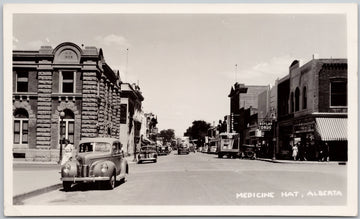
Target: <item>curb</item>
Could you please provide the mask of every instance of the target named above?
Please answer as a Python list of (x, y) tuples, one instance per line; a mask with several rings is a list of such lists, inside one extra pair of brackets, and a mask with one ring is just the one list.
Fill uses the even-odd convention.
[(62, 183), (58, 183), (58, 184), (51, 185), (43, 188), (37, 189), (32, 191), (17, 195), (13, 197), (13, 205), (22, 205), (23, 203), (22, 201), (25, 199), (27, 199), (38, 195), (52, 191), (57, 189), (62, 188)]
[(20, 164), (35, 165), (41, 164), (46, 165), (58, 165), (58, 162), (41, 161), (21, 161), (17, 160), (19, 161), (14, 160), (13, 163), (14, 164)]
[(268, 162), (275, 163), (293, 164), (308, 164), (325, 165), (347, 165), (347, 162), (345, 161), (335, 161), (327, 162), (309, 161), (301, 161), (283, 160), (277, 160), (262, 158), (257, 158), (256, 160)]

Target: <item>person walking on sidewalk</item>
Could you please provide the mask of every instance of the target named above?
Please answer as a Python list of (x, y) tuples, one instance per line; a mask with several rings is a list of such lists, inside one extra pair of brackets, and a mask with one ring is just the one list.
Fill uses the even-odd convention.
[(68, 139), (66, 139), (64, 140), (65, 146), (64, 148), (65, 152), (62, 159), (61, 164), (62, 165), (63, 165), (73, 157), (74, 150), (74, 146), (72, 145)]
[(330, 159), (329, 158), (329, 146), (327, 142), (324, 144), (324, 149), (323, 147), (324, 152), (323, 157), (323, 161), (327, 161), (327, 163)]
[(297, 160), (298, 150), (297, 144), (294, 144), (292, 148), (292, 156), (295, 161)]

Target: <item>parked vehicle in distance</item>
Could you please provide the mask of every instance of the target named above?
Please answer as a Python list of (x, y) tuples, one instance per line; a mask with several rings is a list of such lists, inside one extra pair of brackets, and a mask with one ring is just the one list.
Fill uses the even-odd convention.
[(215, 138), (211, 139), (210, 139), (208, 143), (208, 149), (207, 153), (214, 154), (216, 154), (218, 151), (219, 139)]
[(75, 147), (76, 153), (75, 158), (68, 160), (61, 168), (61, 180), (65, 191), (70, 190), (73, 183), (84, 182), (99, 182), (108, 189), (112, 189), (115, 187), (116, 181), (125, 180), (126, 174), (129, 174), (129, 167), (122, 150), (122, 144), (116, 138), (85, 138), (80, 141), (78, 147)]
[(240, 156), (241, 158), (256, 159), (257, 154), (256, 153), (258, 148), (256, 147), (258, 146), (253, 145), (243, 144), (240, 148)]
[(222, 133), (219, 135), (220, 139), (220, 143), (218, 147), (218, 157), (221, 158), (224, 156), (227, 156), (227, 158), (231, 158), (229, 157), (235, 158), (239, 156), (240, 150), (239, 146), (240, 144), (240, 135), (237, 133)]
[(156, 150), (156, 146), (154, 145), (145, 145), (147, 146), (142, 146), (138, 155), (138, 163), (141, 163), (145, 161), (151, 161), (155, 163), (157, 162), (157, 157), (158, 155)]

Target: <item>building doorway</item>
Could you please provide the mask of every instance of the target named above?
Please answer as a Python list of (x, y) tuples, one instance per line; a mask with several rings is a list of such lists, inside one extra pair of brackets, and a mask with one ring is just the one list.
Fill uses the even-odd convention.
[(60, 128), (62, 129), (63, 139), (61, 139), (61, 142), (64, 138), (69, 140), (70, 142), (70, 144), (74, 144), (74, 137), (75, 121), (74, 114), (71, 110), (67, 109), (64, 110), (65, 115), (62, 123), (62, 127), (60, 127), (61, 125), (61, 120), (59, 117), (59, 138), (61, 138), (61, 132)]

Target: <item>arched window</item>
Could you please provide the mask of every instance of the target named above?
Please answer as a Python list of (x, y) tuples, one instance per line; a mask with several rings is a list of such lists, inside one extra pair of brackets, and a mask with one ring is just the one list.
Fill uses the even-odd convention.
[(28, 142), (28, 126), (29, 116), (28, 112), (24, 109), (22, 108), (18, 108), (20, 109), (16, 109), (14, 113), (14, 125), (13, 129), (14, 133), (14, 144), (27, 144)]
[(295, 93), (291, 92), (290, 103), (290, 112), (293, 113), (294, 111), (294, 94)]
[(307, 90), (305, 86), (303, 88), (303, 109), (307, 109)]
[[(74, 114), (71, 110), (67, 109), (64, 110), (65, 116), (63, 120), (62, 126), (62, 130), (63, 138), (69, 139), (70, 143), (73, 144), (74, 144), (74, 125), (75, 123)], [(59, 120), (60, 121), (61, 121), (60, 117)]]
[(296, 88), (295, 93), (295, 111), (299, 111), (299, 108), (300, 104), (299, 106), (300, 96), (300, 92), (299, 88)]

